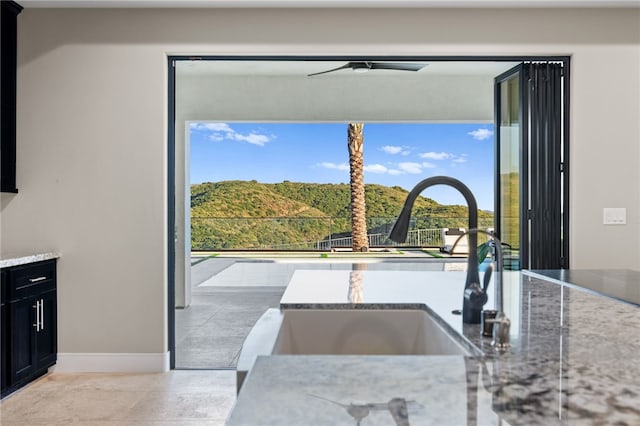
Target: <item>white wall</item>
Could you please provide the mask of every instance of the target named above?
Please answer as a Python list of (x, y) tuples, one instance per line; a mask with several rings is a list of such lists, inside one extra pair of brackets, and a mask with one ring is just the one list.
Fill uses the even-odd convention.
[[(636, 10), (312, 10), (131, 10), (65, 10), (27, 9), (19, 16), (18, 119), (18, 195), (2, 194), (2, 249), (6, 252), (56, 249), (62, 253), (59, 277), (59, 350), (63, 353), (140, 353), (161, 354), (166, 351), (166, 139), (166, 54), (236, 54), (471, 55), (572, 54), (571, 155), (571, 264), (577, 268), (640, 268), (640, 124), (640, 12)], [(602, 207), (627, 207), (627, 225), (615, 227), (602, 225)]]

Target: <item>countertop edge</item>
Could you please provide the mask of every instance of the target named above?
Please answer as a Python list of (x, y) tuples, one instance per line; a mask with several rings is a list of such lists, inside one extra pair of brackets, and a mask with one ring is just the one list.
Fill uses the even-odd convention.
[[(538, 279), (550, 282), (554, 284), (579, 290), (592, 295), (602, 297), (619, 302), (625, 303), (633, 306), (640, 307), (640, 301), (636, 299), (632, 300), (610, 291), (604, 291), (601, 289), (592, 288), (587, 282), (578, 282), (565, 277), (556, 277), (552, 276), (551, 272), (556, 272), (556, 270), (549, 270), (550, 272), (542, 270), (524, 270), (520, 271), (525, 275)], [(594, 275), (596, 273), (608, 272), (601, 270), (576, 270), (579, 271), (593, 271)], [(570, 268), (567, 272), (571, 272)]]
[(4, 256), (0, 258), (0, 268), (4, 268), (23, 265), (25, 264), (48, 260), (57, 259), (61, 257), (60, 253), (56, 252), (45, 252), (29, 255), (17, 256), (7, 255), (5, 258)]

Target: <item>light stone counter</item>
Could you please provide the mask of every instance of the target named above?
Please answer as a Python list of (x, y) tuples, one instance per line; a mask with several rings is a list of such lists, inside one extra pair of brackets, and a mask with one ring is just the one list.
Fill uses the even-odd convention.
[(535, 270), (531, 271), (527, 271), (527, 274), (564, 285), (579, 287), (597, 294), (603, 295), (640, 306), (640, 272), (631, 270)]
[[(440, 425), (559, 424), (599, 425), (603, 424), (640, 425), (640, 307), (522, 273), (508, 273), (505, 282), (505, 310), (512, 322), (511, 350), (500, 355), (480, 336), (480, 325), (462, 324), (461, 318), (449, 312), (461, 305), (464, 272), (409, 272), (405, 275), (396, 271), (388, 275), (382, 271), (362, 271), (357, 290), (348, 271), (303, 271), (295, 275), (282, 300), (283, 308), (336, 308), (355, 307), (381, 309), (415, 307), (433, 313), (463, 340), (484, 351), (483, 357), (399, 356), (260, 356), (250, 371), (228, 420), (228, 425), (357, 425), (356, 416), (362, 416), (362, 425)], [(310, 294), (309, 282), (323, 289)], [(401, 420), (404, 406), (407, 418)]]
[(52, 259), (56, 259), (60, 257), (60, 253), (50, 252), (44, 252), (46, 253), (28, 254), (4, 254), (0, 255), (0, 268), (16, 266)]
[[(229, 420), (228, 425), (278, 425), (356, 425), (358, 415), (362, 418), (362, 426), (406, 424), (395, 421), (394, 416), (402, 419), (402, 409), (395, 408), (393, 403), (405, 405), (410, 425), (468, 425), (467, 410), (467, 379), (465, 358), (454, 356), (304, 356), (280, 355), (267, 357), (259, 357), (239, 396), (237, 404)], [(490, 410), (490, 394), (483, 390), (478, 399), (485, 409), (473, 413), (479, 420), (478, 425), (497, 424), (498, 416)]]

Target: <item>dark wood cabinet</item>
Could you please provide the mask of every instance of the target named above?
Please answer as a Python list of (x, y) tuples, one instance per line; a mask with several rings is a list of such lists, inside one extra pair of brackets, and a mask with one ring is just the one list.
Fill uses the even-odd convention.
[(3, 396), (21, 387), (41, 375), (47, 372), (48, 368), (55, 364), (57, 356), (57, 301), (56, 278), (56, 260), (45, 261), (2, 269), (3, 285), (3, 298), (2, 347), (3, 371), (2, 392)]
[(6, 282), (6, 278), (7, 274), (5, 270), (0, 270), (0, 329), (0, 390), (3, 394), (7, 386), (7, 377), (9, 373), (8, 366), (8, 353), (7, 355), (8, 345), (7, 340), (9, 335), (8, 330), (8, 310), (5, 303), (7, 299), (6, 292), (7, 287)]
[(16, 81), (17, 73), (16, 69), (17, 63), (17, 17), (23, 8), (14, 1), (0, 1), (0, 77), (0, 191), (5, 192), (17, 192), (16, 177)]
[(27, 298), (15, 301), (9, 303), (10, 340), (9, 365), (10, 363), (9, 376), (9, 380), (11, 384), (25, 382), (32, 374), (36, 366), (34, 350), (36, 345), (34, 329), (35, 319), (35, 304), (33, 298)]
[(46, 371), (49, 367), (55, 365), (57, 358), (57, 291), (54, 289), (40, 294), (38, 297), (40, 300), (41, 308), (40, 329), (36, 336), (35, 358), (36, 362), (36, 367)]

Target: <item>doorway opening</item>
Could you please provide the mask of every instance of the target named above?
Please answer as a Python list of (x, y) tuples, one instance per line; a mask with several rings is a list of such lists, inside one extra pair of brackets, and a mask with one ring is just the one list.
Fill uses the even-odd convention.
[[(548, 62), (561, 63), (565, 69), (563, 99), (566, 108), (568, 96), (568, 58), (495, 57), (451, 58), (417, 57), (389, 58), (319, 57), (297, 58), (261, 57), (241, 58), (217, 57), (201, 58), (171, 57), (169, 61), (170, 89), (170, 165), (169, 193), (176, 201), (170, 200), (169, 228), (172, 236), (169, 253), (170, 276), (169, 297), (169, 341), (172, 368), (181, 367), (176, 361), (175, 318), (191, 308), (175, 311), (176, 306), (190, 307), (192, 295), (192, 261), (195, 269), (203, 270), (209, 261), (191, 257), (191, 191), (189, 147), (192, 142), (189, 130), (198, 123), (215, 123), (220, 130), (223, 123), (233, 131), (224, 130), (232, 137), (248, 136), (241, 132), (235, 135), (233, 125), (260, 123), (271, 125), (286, 123), (314, 123), (343, 124), (352, 120), (379, 125), (417, 125), (470, 122), (494, 128), (496, 133), (502, 132), (502, 122), (496, 120), (498, 110), (495, 95), (496, 77), (522, 62)], [(422, 64), (419, 71), (391, 69), (368, 69), (365, 74), (343, 64), (366, 63)], [(218, 255), (215, 261), (222, 272), (244, 267), (266, 276), (264, 260), (257, 266), (243, 265), (236, 259), (228, 270)], [(234, 367), (232, 361), (226, 365), (182, 365), (186, 368)], [(214, 327), (223, 330), (232, 330), (228, 322), (218, 321)], [(563, 141), (568, 140), (567, 114), (564, 115)], [(568, 165), (568, 148), (563, 143), (564, 162)], [(241, 342), (242, 336), (234, 335), (224, 340)], [(329, 69), (337, 69), (326, 74), (310, 75)], [(278, 294), (276, 290), (271, 297), (277, 304)], [(201, 327), (196, 319), (192, 328)], [(495, 161), (486, 168), (494, 170)], [(448, 152), (433, 150), (433, 154)], [(243, 322), (240, 314), (236, 320)]]

